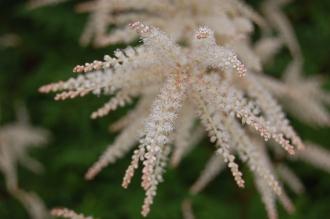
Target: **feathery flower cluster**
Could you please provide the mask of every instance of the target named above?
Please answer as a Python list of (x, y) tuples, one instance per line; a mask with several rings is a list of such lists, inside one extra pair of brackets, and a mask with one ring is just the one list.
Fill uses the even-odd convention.
[(39, 162), (29, 157), (27, 153), (29, 148), (45, 144), (47, 140), (48, 134), (45, 130), (33, 127), (27, 123), (25, 119), (22, 119), (17, 122), (5, 125), (0, 128), (0, 170), (4, 176), (7, 189), (9, 193), (19, 201), (21, 202), (28, 212), (31, 218), (36, 219), (43, 219), (48, 218), (48, 214), (43, 202), (37, 195), (32, 192), (27, 192), (20, 188), (18, 181), (17, 171), (16, 168), (19, 163), (30, 170), (37, 173), (43, 170)]
[[(85, 76), (78, 76), (78, 78), (41, 87), (40, 91), (44, 92), (53, 91), (61, 91), (55, 98), (60, 99), (71, 98), (89, 92), (99, 94), (104, 93), (114, 95), (110, 101), (120, 101), (117, 93), (140, 93), (141, 101), (149, 102), (151, 106), (149, 114), (143, 111), (143, 115), (136, 115), (134, 124), (140, 125), (141, 118), (145, 118), (143, 133), (134, 133), (134, 140), (140, 134), (140, 146), (134, 151), (131, 164), (127, 170), (123, 182), (123, 188), (128, 186), (140, 161), (143, 163), (142, 186), (146, 192), (146, 198), (143, 206), (142, 213), (145, 217), (150, 210), (158, 185), (163, 179), (162, 177), (168, 156), (171, 150), (171, 145), (177, 133), (173, 131), (176, 124), (175, 120), (184, 108), (197, 112), (189, 114), (192, 120), (199, 117), (211, 140), (218, 147), (217, 151), (228, 165), (238, 186), (244, 188), (244, 181), (236, 163), (234, 153), (241, 151), (249, 156), (251, 152), (239, 144), (230, 144), (236, 134), (228, 131), (228, 124), (237, 123), (236, 118), (250, 126), (266, 140), (272, 139), (293, 155), (295, 148), (302, 147), (298, 135), (288, 135), (284, 131), (289, 127), (286, 120), (280, 120), (275, 124), (271, 124), (260, 114), (259, 110), (265, 110), (264, 115), (271, 114), (273, 109), (265, 108), (257, 105), (258, 101), (254, 101), (245, 97), (243, 91), (232, 81), (241, 80), (250, 83), (245, 79), (238, 79), (245, 76), (246, 68), (232, 51), (228, 48), (217, 46), (213, 32), (204, 26), (196, 31), (191, 49), (181, 48), (156, 28), (145, 25), (139, 22), (134, 22), (130, 26), (142, 35), (144, 43), (135, 53), (131, 49), (116, 53), (117, 60), (107, 58), (102, 64), (102, 69), (94, 67), (89, 68)], [(124, 153), (134, 142), (132, 141), (116, 150), (112, 146), (87, 173), (86, 178), (90, 179), (107, 164)], [(279, 193), (278, 185), (258, 161), (250, 161), (261, 166), (252, 168), (258, 168), (262, 176), (268, 180), (270, 186)], [(154, 76), (148, 77), (144, 69), (152, 69), (149, 74), (155, 73), (158, 80), (153, 80)], [(122, 134), (127, 134), (136, 131), (129, 127)], [(119, 136), (118, 141), (129, 141), (125, 137)], [(149, 61), (137, 62), (141, 56)], [(150, 98), (150, 94), (156, 99), (147, 101), (143, 98)], [(263, 94), (253, 98), (262, 100)], [(145, 81), (149, 81), (149, 86), (145, 87)], [(191, 129), (192, 124), (184, 128)], [(122, 59), (119, 65), (118, 59)], [(293, 145), (289, 142), (298, 143)], [(135, 58), (131, 59), (134, 53)]]
[[(135, 109), (111, 126), (111, 130), (123, 130), (115, 141), (86, 173), (86, 179), (93, 179), (104, 167), (122, 157), (133, 148), (137, 140), (140, 144), (133, 152), (131, 163), (127, 169), (121, 186), (127, 188), (141, 162), (143, 167), (141, 185), (146, 194), (141, 213), (145, 217), (149, 212), (166, 167), (169, 155), (172, 155), (171, 162), (175, 167), (181, 160), (206, 133), (211, 141), (216, 147), (216, 151), (192, 189), (192, 193), (198, 193), (227, 165), (237, 185), (243, 188), (245, 184), (244, 178), (236, 161), (238, 156), (254, 174), (257, 189), (260, 193), (270, 219), (277, 218), (275, 203), (279, 201), (290, 214), (294, 209), (293, 205), (283, 189), (280, 178), (297, 192), (303, 191), (302, 184), (290, 169), (283, 164), (278, 167), (273, 164), (266, 150), (268, 144), (277, 156), (286, 157), (297, 157), (329, 171), (330, 155), (325, 150), (310, 144), (304, 145), (289, 123), (273, 95), (285, 103), (292, 112), (299, 111), (293, 105), (299, 106), (304, 113), (296, 114), (304, 120), (317, 125), (329, 125), (330, 116), (323, 104), (329, 102), (329, 98), (320, 88), (319, 80), (303, 79), (301, 72), (302, 55), (291, 28), (280, 8), (285, 1), (275, 0), (266, 0), (262, 9), (267, 12), (266, 20), (241, 1), (235, 0), (181, 1), (154, 1), (146, 0), (114, 1), (97, 0), (79, 5), (78, 10), (91, 12), (91, 18), (82, 39), (84, 43), (94, 42), (97, 47), (112, 43), (132, 41), (138, 32), (144, 43), (138, 47), (115, 51), (113, 56), (106, 55), (103, 60), (76, 66), (73, 71), (79, 74), (75, 78), (42, 86), (40, 92), (56, 92), (55, 100), (65, 100), (88, 94), (112, 96), (103, 107), (91, 114), (92, 118), (102, 117), (119, 107), (131, 102), (132, 98), (138, 97), (139, 101)], [(262, 64), (269, 62), (284, 44), (288, 47), (293, 59), (286, 72), (284, 82), (262, 74)], [(253, 30), (253, 21), (265, 32), (261, 38), (254, 46), (249, 39), (249, 35)], [(269, 31), (274, 28), (280, 36), (270, 36)], [(106, 32), (109, 24), (116, 26), (111, 33)], [(183, 209), (190, 209), (189, 200), (183, 204)], [(132, 21), (143, 20), (146, 24)], [(261, 141), (257, 135), (261, 136), (265, 141)], [(269, 144), (264, 143), (271, 140)]]

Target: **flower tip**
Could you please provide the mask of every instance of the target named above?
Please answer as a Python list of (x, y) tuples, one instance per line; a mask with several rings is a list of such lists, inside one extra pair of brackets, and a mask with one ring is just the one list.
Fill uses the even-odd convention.
[(38, 92), (43, 93), (48, 93), (52, 91), (53, 90), (54, 90), (55, 85), (51, 83), (52, 84), (47, 84), (40, 87), (39, 86)]
[(84, 180), (90, 181), (94, 179), (96, 177), (92, 174), (90, 174), (92, 173), (88, 170), (84, 177), (86, 179)]
[(85, 67), (81, 65), (78, 65), (74, 67), (73, 70), (74, 73), (83, 73), (85, 70), (84, 71)]
[(239, 183), (238, 182), (238, 187), (242, 189), (246, 188), (245, 187), (245, 182), (243, 181)]
[(40, 88), (39, 86), (38, 92), (41, 93), (47, 93), (45, 87), (46, 86), (41, 86)]
[(128, 188), (128, 184), (123, 182), (122, 185), (123, 188), (126, 189)]
[(93, 112), (90, 116), (91, 119), (95, 119), (98, 118), (98, 114), (95, 112)]

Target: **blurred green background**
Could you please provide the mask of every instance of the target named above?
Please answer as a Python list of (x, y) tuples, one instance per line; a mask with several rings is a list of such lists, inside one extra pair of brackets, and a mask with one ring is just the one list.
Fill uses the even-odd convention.
[[(55, 102), (50, 95), (41, 95), (37, 91), (41, 85), (73, 76), (71, 72), (74, 65), (97, 59), (102, 59), (104, 54), (111, 54), (115, 47), (108, 47), (101, 49), (83, 48), (78, 44), (78, 39), (85, 25), (87, 15), (74, 13), (75, 1), (30, 11), (25, 9), (25, 1), (0, 0), (0, 35), (11, 33), (19, 35), (19, 44), (15, 47), (0, 48), (0, 87), (1, 125), (15, 120), (14, 103), (18, 100), (25, 101), (34, 125), (44, 127), (52, 132), (52, 138), (47, 148), (34, 150), (30, 153), (44, 164), (45, 170), (42, 175), (35, 175), (20, 167), (19, 172), (20, 185), (25, 189), (36, 191), (42, 198), (48, 207), (64, 206), (95, 217), (106, 219), (142, 218), (139, 214), (144, 195), (139, 185), (139, 176), (135, 177), (132, 185), (125, 191), (121, 186), (122, 177), (130, 160), (129, 156), (106, 168), (94, 181), (88, 182), (83, 179), (85, 171), (98, 157), (108, 144), (112, 142), (117, 133), (108, 133), (108, 125), (129, 110), (130, 106), (123, 108), (100, 120), (89, 120), (90, 113), (103, 104), (107, 97), (89, 96), (63, 102)], [(285, 10), (295, 29), (305, 57), (305, 73), (309, 75), (317, 73), (327, 76), (330, 71), (330, 0), (300, 0), (289, 5)], [(247, 179), (246, 189), (242, 190), (238, 189), (227, 170), (221, 174), (200, 194), (193, 198), (193, 206), (198, 219), (218, 218), (231, 219), (266, 218), (266, 212), (246, 167), (243, 170)], [(171, 219), (182, 218), (180, 208), (182, 200), (188, 196), (188, 189), (198, 176), (206, 161), (213, 151), (212, 146), (205, 139), (201, 145), (188, 155), (177, 169), (169, 168), (165, 175), (165, 182), (160, 185), (149, 219)], [(297, 208), (296, 213), (290, 216), (279, 206), (280, 218), (330, 218), (330, 175), (303, 163), (288, 163), (298, 174), (306, 185), (307, 193), (301, 196), (297, 196), (289, 192)], [(6, 192), (2, 176), (0, 176), (0, 219), (19, 219), (28, 217), (23, 207)], [(302, 137), (320, 144), (330, 149), (330, 128), (315, 129), (290, 117), (293, 124)], [(277, 78), (290, 59), (287, 51), (283, 50), (270, 70)], [(261, 1), (252, 1), (253, 6)], [(330, 87), (329, 81), (326, 86)]]

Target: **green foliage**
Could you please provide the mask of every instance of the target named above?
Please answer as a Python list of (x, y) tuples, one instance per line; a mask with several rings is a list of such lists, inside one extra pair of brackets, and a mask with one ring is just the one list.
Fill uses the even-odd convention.
[[(107, 145), (113, 141), (115, 134), (108, 132), (108, 124), (126, 112), (127, 108), (115, 112), (103, 119), (93, 121), (89, 119), (89, 114), (104, 102), (104, 97), (100, 98), (90, 97), (62, 102), (56, 102), (48, 95), (42, 95), (37, 92), (38, 87), (46, 83), (70, 77), (73, 65), (96, 59), (101, 59), (104, 54), (113, 52), (114, 47), (100, 49), (82, 48), (77, 42), (86, 20), (86, 16), (74, 13), (74, 2), (30, 11), (26, 10), (24, 1), (5, 0), (0, 2), (0, 35), (7, 33), (16, 33), (20, 38), (20, 44), (14, 48), (0, 48), (0, 90), (1, 124), (15, 120), (14, 103), (18, 100), (23, 100), (29, 110), (33, 124), (47, 128), (52, 132), (52, 139), (47, 148), (34, 150), (33, 155), (45, 165), (45, 172), (41, 175), (35, 175), (21, 168), (19, 174), (21, 185), (24, 189), (36, 191), (45, 201), (48, 207), (65, 206), (86, 214), (106, 219), (140, 218), (140, 209), (143, 199), (143, 194), (139, 184), (139, 180), (135, 180), (128, 190), (121, 189), (121, 180), (130, 158), (128, 157), (106, 168), (94, 181), (88, 182), (83, 179), (85, 171), (97, 158)], [(330, 71), (330, 50), (329, 1), (316, 1), (302, 0), (288, 6), (287, 11), (296, 31), (304, 53), (306, 74), (322, 73), (325, 77)], [(220, 175), (203, 193), (193, 198), (193, 206), (198, 218), (266, 218), (266, 213), (250, 176), (245, 190), (238, 190), (227, 172)], [(201, 171), (206, 160), (212, 151), (212, 147), (205, 140), (198, 149), (191, 153), (178, 169), (174, 170), (170, 168), (165, 175), (165, 183), (160, 185), (159, 192), (149, 218), (166, 219), (181, 218), (180, 206), (183, 199), (188, 196), (188, 189)], [(308, 193), (299, 197), (290, 194), (296, 204), (297, 212), (290, 217), (280, 208), (280, 218), (326, 218), (330, 212), (330, 176), (305, 164), (299, 163), (289, 163), (305, 182)], [(28, 217), (21, 205), (9, 196), (5, 190), (3, 179), (0, 177), (0, 218), (22, 219)], [(304, 139), (310, 139), (329, 148), (330, 129), (314, 129), (293, 119), (295, 127)], [(288, 51), (283, 51), (270, 70), (275, 76), (289, 60)], [(248, 170), (244, 171), (248, 176)]]

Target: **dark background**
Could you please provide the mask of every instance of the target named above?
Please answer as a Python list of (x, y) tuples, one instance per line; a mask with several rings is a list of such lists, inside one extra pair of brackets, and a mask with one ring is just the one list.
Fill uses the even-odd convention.
[[(24, 5), (25, 1), (0, 0), (0, 34), (13, 33), (20, 37), (20, 42), (15, 48), (0, 48), (0, 87), (1, 125), (15, 120), (14, 103), (20, 100), (26, 102), (33, 124), (46, 128), (52, 132), (52, 138), (47, 148), (34, 150), (30, 153), (44, 164), (45, 172), (39, 176), (19, 167), (19, 183), (24, 189), (36, 191), (44, 200), (48, 207), (65, 206), (95, 217), (104, 219), (141, 218), (140, 211), (144, 196), (143, 192), (139, 185), (139, 175), (135, 179), (127, 191), (121, 187), (122, 178), (130, 160), (130, 155), (105, 169), (94, 181), (88, 182), (83, 179), (84, 173), (116, 135), (108, 132), (108, 124), (117, 119), (128, 110), (130, 106), (123, 108), (100, 120), (89, 120), (90, 113), (103, 103), (108, 97), (89, 96), (63, 102), (57, 102), (52, 99), (52, 95), (41, 95), (37, 91), (41, 85), (73, 76), (71, 72), (74, 65), (102, 58), (104, 54), (111, 54), (114, 48), (110, 46), (102, 49), (83, 48), (78, 44), (78, 39), (85, 25), (87, 16), (83, 14), (75, 14), (74, 7), (76, 1), (30, 11)], [(320, 74), (327, 76), (330, 71), (330, 0), (297, 0), (285, 9), (294, 27), (305, 58), (305, 75)], [(253, 179), (246, 167), (243, 168), (247, 182), (246, 190), (238, 189), (227, 170), (222, 173), (200, 194), (193, 198), (193, 205), (197, 218), (223, 218), (227, 219), (238, 218), (266, 218), (266, 212), (253, 183)], [(213, 151), (212, 145), (205, 139), (200, 146), (187, 156), (177, 169), (169, 168), (165, 175), (165, 182), (160, 184), (151, 213), (148, 218), (171, 219), (181, 218), (181, 201), (188, 196), (188, 190), (204, 166), (205, 162)], [(307, 192), (299, 197), (289, 192), (297, 208), (297, 212), (289, 217), (279, 205), (280, 218), (330, 218), (330, 175), (307, 164), (288, 162), (305, 183)], [(0, 179), (0, 219), (15, 219), (28, 218), (22, 206), (6, 192), (2, 176)], [(329, 148), (330, 128), (317, 129), (301, 123), (289, 115), (294, 126), (303, 139), (308, 139)], [(266, 67), (277, 78), (290, 59), (288, 51), (283, 49), (271, 67)], [(252, 5), (258, 5), (259, 1), (252, 1)], [(330, 88), (330, 83), (326, 82), (326, 87)]]

